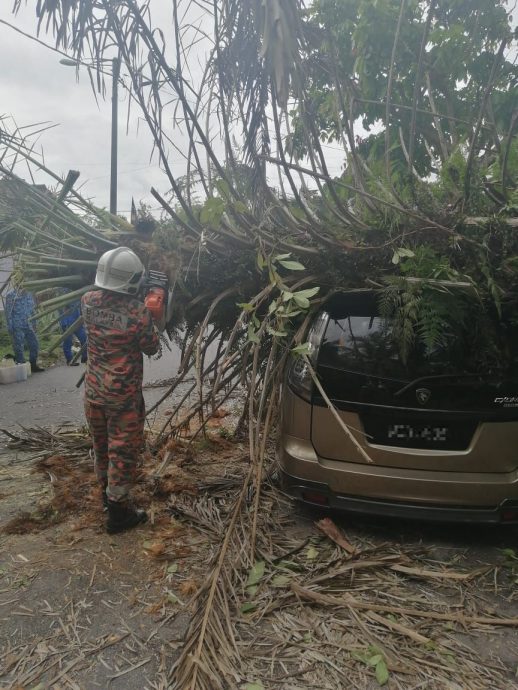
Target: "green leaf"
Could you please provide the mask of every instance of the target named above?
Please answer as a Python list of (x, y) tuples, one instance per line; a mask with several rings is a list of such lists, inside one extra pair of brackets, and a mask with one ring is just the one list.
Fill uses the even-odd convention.
[(174, 563), (170, 565), (169, 565), (167, 569), (167, 573), (169, 574), (173, 574), (177, 572), (178, 570), (178, 563)]
[(381, 687), (388, 682), (389, 678), (389, 672), (385, 662), (382, 658), (377, 664), (375, 670), (376, 679)]
[(258, 584), (264, 575), (265, 569), (265, 561), (257, 561), (249, 571), (248, 578), (246, 584), (247, 587)]
[(258, 589), (258, 585), (253, 585), (246, 587), (247, 596), (254, 597), (257, 592)]
[(217, 225), (221, 219), (225, 209), (224, 201), (220, 198), (208, 198), (200, 212), (200, 219), (202, 223), (213, 225)]
[(247, 333), (248, 341), (253, 343), (255, 344), (259, 344), (260, 340), (256, 333), (252, 324), (249, 324)]
[(318, 286), (313, 288), (299, 291), (298, 290), (295, 294), (295, 296), (303, 297), (309, 299), (315, 296), (320, 290), (320, 286), (319, 288)]
[(319, 553), (318, 551), (314, 546), (310, 545), (307, 550), (306, 552), (306, 556), (307, 560), (314, 560), (318, 557)]
[(298, 345), (294, 347), (291, 351), (293, 354), (302, 356), (303, 355), (309, 355), (311, 350), (311, 348), (310, 343), (306, 342)]
[(300, 271), (305, 270), (305, 267), (300, 263), (296, 261), (280, 260), (279, 262), (282, 266), (288, 270), (295, 271)]
[(227, 181), (222, 179), (220, 179), (215, 182), (215, 187), (224, 198), (229, 198), (230, 194), (230, 187)]
[(241, 606), (240, 611), (243, 614), (250, 613), (256, 609), (256, 604), (253, 602), (246, 602)]
[(247, 683), (244, 689), (245, 690), (264, 690), (264, 686), (261, 681), (257, 681), (259, 682)]
[(383, 658), (381, 654), (376, 654), (366, 659), (368, 660), (366, 660), (367, 665), (373, 668), (377, 666), (380, 661), (382, 661)]
[(171, 604), (175, 604), (179, 602), (179, 600), (177, 596), (174, 593), (170, 592), (169, 592), (167, 598), (168, 600)]
[(248, 209), (246, 205), (242, 202), (238, 200), (239, 201), (234, 202), (233, 206), (235, 211), (239, 213), (243, 213), (243, 214), (248, 212)]
[(262, 253), (259, 251), (257, 255), (257, 260), (256, 258), (258, 268), (262, 271), (267, 265), (267, 263)]
[(289, 334), (285, 331), (279, 331), (269, 326), (267, 326), (267, 332), (271, 335), (275, 337), (284, 337), (288, 335)]
[(254, 306), (250, 303), (236, 303), (238, 304), (236, 305), (244, 311), (249, 313), (253, 311), (254, 310)]
[(308, 299), (304, 297), (300, 297), (296, 294), (295, 294), (293, 299), (296, 304), (303, 309), (307, 309), (310, 307), (310, 303)]
[(281, 575), (276, 575), (272, 580), (272, 586), (277, 587), (283, 587), (287, 585), (291, 582), (291, 578), (287, 575), (279, 574)]
[(392, 263), (396, 265), (399, 263), (402, 258), (410, 258), (415, 256), (415, 254), (412, 250), (405, 248), (398, 248), (394, 253), (392, 259)]
[(284, 291), (282, 294), (282, 301), (285, 302), (286, 302), (292, 299), (294, 295), (293, 293), (288, 291)]
[(273, 262), (280, 261), (282, 261), (288, 259), (292, 255), (289, 253), (285, 254), (276, 255), (273, 259)]

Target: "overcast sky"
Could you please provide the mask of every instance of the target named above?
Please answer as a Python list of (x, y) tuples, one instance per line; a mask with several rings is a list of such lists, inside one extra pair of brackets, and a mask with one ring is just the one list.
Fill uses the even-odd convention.
[[(100, 206), (109, 206), (111, 106), (110, 97), (96, 105), (86, 69), (80, 69), (77, 76), (75, 68), (61, 65), (59, 55), (0, 24), (0, 115), (12, 115), (20, 127), (47, 120), (59, 126), (42, 134), (38, 142), (44, 149), (46, 166), (64, 176), (69, 169), (78, 169), (81, 173), (78, 184), (83, 183), (82, 193), (90, 197)], [(156, 159), (150, 160), (152, 143), (145, 124), (136, 118), (137, 108), (133, 106), (133, 116), (126, 135), (127, 96), (121, 88), (119, 98), (119, 169), (118, 210), (123, 213), (130, 210), (131, 198), (146, 200), (154, 206), (158, 204), (149, 194), (150, 187), (154, 186), (164, 194), (168, 189), (167, 181), (159, 169)], [(15, 19), (11, 13), (12, 0), (0, 0), (0, 19), (14, 24), (25, 31), (36, 34), (35, 0), (31, 0)], [(168, 15), (158, 7), (156, 15), (163, 29), (167, 29)], [(180, 157), (172, 155), (173, 169), (180, 165), (180, 175), (183, 168)], [(41, 35), (41, 39), (53, 45), (51, 36)]]
[[(61, 65), (59, 55), (21, 35), (0, 23), (0, 115), (12, 115), (20, 127), (46, 121), (57, 124), (55, 128), (42, 134), (38, 142), (45, 152), (45, 162), (50, 169), (65, 176), (69, 169), (78, 169), (81, 173), (78, 184), (83, 184), (82, 193), (93, 200), (96, 205), (109, 207), (111, 106), (109, 97), (96, 103), (86, 70)], [(133, 115), (126, 134), (127, 95), (121, 88), (119, 99), (119, 164), (118, 209), (120, 213), (129, 214), (132, 195), (137, 202), (142, 199), (157, 209), (157, 203), (148, 192), (153, 185), (164, 195), (169, 187), (164, 174), (160, 171), (156, 158), (150, 160), (152, 142), (145, 123), (139, 120), (137, 108), (133, 105)], [(11, 14), (12, 0), (0, 0), (0, 18), (31, 34), (36, 34), (35, 0), (28, 0), (28, 7), (24, 7), (16, 18)], [(151, 0), (154, 25), (160, 27), (167, 36), (171, 24), (170, 11), (171, 4), (165, 0)], [(343, 158), (343, 151), (325, 149), (331, 173), (339, 173)], [(178, 154), (172, 153), (170, 160), (175, 176), (183, 175), (184, 163)], [(53, 45), (53, 37), (41, 34), (41, 39)]]
[[(81, 192), (99, 206), (109, 207), (111, 102), (110, 96), (96, 104), (87, 72), (84, 68), (77, 69), (60, 64), (60, 55), (32, 41), (0, 23), (0, 64), (10, 66), (0, 71), (0, 115), (12, 115), (20, 127), (46, 120), (59, 125), (53, 129), (42, 134), (38, 143), (43, 149), (47, 167), (65, 176), (69, 169), (79, 170), (81, 174), (78, 184), (83, 184)], [(153, 186), (164, 195), (169, 189), (165, 175), (160, 171), (156, 157), (151, 161), (152, 140), (145, 123), (138, 118), (138, 109), (134, 103), (128, 130), (126, 133), (127, 95), (120, 88), (119, 101), (119, 152), (118, 213), (128, 214), (132, 197), (149, 203), (154, 210), (160, 208), (148, 191)], [(30, 34), (36, 35), (35, 0), (29, 0), (15, 18), (11, 13), (12, 0), (0, 0), (0, 19), (8, 22)], [(161, 0), (151, 0), (153, 25), (161, 28), (167, 36), (171, 22), (171, 3)], [(345, 156), (338, 145), (336, 153), (326, 146), (330, 171), (338, 173)], [(189, 66), (195, 73), (202, 74), (198, 62), (204, 62), (204, 48), (196, 47), (190, 54)], [(173, 151), (170, 159), (175, 177), (181, 176), (186, 169), (181, 156)], [(171, 130), (171, 121), (165, 121), (176, 142), (183, 143), (182, 133)], [(269, 177), (272, 184), (277, 184), (277, 169), (272, 165)], [(188, 20), (196, 24), (200, 13), (195, 8)], [(54, 46), (53, 37), (42, 33), (40, 39)], [(215, 139), (213, 143), (215, 150), (224, 150)], [(24, 176), (25, 171), (18, 169), (18, 173)]]

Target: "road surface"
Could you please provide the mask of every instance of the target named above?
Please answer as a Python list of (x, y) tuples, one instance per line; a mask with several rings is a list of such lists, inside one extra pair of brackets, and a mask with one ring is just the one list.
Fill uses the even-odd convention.
[[(84, 423), (83, 404), (84, 387), (77, 389), (76, 384), (84, 370), (84, 365), (69, 367), (62, 365), (53, 365), (41, 373), (33, 374), (27, 381), (0, 386), (0, 428), (12, 429), (20, 425), (29, 427), (38, 426), (48, 427), (54, 425), (69, 422), (75, 424)], [(180, 362), (180, 353), (175, 346), (171, 351), (164, 350), (161, 359), (144, 357), (144, 397), (148, 408), (164, 394), (165, 388), (152, 385), (172, 378), (176, 375)], [(163, 406), (170, 406), (172, 402), (168, 401)]]

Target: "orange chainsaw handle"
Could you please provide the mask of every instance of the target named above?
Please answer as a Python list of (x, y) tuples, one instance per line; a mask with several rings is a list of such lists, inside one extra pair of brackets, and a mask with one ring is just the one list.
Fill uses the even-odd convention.
[(164, 289), (159, 287), (151, 287), (144, 300), (144, 304), (150, 312), (154, 321), (158, 323), (165, 317), (166, 297), (166, 293)]

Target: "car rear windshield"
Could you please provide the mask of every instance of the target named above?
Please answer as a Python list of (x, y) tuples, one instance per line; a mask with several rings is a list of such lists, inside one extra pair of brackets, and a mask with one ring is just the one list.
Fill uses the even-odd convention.
[[(400, 343), (394, 333), (394, 320), (380, 317), (377, 295), (359, 293), (339, 298), (327, 307), (329, 318), (319, 352), (317, 366), (319, 378), (328, 396), (340, 407), (347, 409), (370, 405), (409, 409), (430, 408), (467, 413), (474, 411), (499, 414), (505, 409), (507, 415), (518, 415), (518, 346), (516, 331), (510, 320), (486, 322), (476, 318), (476, 314), (462, 326), (452, 327), (449, 332), (442, 332), (439, 343), (427, 349), (419, 337), (415, 337), (406, 357), (402, 356)], [(323, 404), (318, 392), (313, 391), (314, 404)]]
[(468, 327), (460, 327), (449, 332), (442, 332), (438, 343), (428, 349), (418, 337), (414, 337), (414, 341), (405, 358), (402, 356), (401, 347), (394, 334), (393, 320), (379, 316), (378, 301), (375, 294), (351, 294), (334, 303), (329, 311), (330, 316), (320, 351), (319, 363), (360, 374), (403, 381), (410, 381), (419, 377), (487, 375), (493, 371), (498, 374), (517, 375), (518, 353), (514, 330), (507, 324), (492, 325), (499, 333), (488, 333), (488, 324), (484, 323), (484, 333), (477, 331), (477, 324), (470, 323)]

